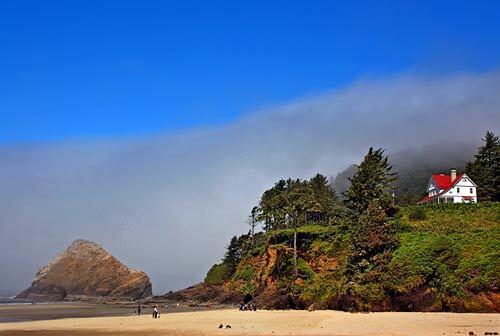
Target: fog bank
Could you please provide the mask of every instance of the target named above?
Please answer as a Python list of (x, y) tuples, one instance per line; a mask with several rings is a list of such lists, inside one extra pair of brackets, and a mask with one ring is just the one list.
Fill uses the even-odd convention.
[(499, 133), (500, 119), (500, 72), (439, 77), (423, 77), (404, 75), (381, 79), (358, 81), (346, 87), (284, 104), (264, 108), (226, 126), (192, 130), (177, 134), (158, 134), (143, 138), (109, 139), (82, 139), (39, 144), (7, 144), (0, 147), (0, 292), (16, 292), (28, 286), (36, 271), (75, 239), (84, 238), (97, 242), (126, 264), (145, 271), (152, 279), (154, 292), (158, 294), (170, 289), (177, 289), (202, 280), (209, 267), (220, 259), (229, 237), (247, 230), (246, 218), (251, 207), (257, 203), (261, 193), (278, 179), (286, 177), (307, 177), (318, 171), (330, 177), (354, 162), (358, 162), (370, 146), (383, 147), (392, 152), (438, 143), (455, 143), (478, 144), (487, 129)]

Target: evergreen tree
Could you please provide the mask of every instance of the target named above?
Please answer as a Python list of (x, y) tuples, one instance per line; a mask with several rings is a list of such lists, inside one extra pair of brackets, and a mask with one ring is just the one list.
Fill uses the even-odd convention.
[(466, 163), (466, 172), (477, 185), (478, 187), (478, 198), (482, 201), (500, 201), (500, 138), (494, 135), (494, 133), (487, 131), (484, 140), (483, 138), (484, 144), (478, 148), (478, 151), (473, 162)]
[(378, 199), (374, 199), (369, 202), (367, 209), (362, 214), (358, 216), (357, 220), (353, 229), (352, 239), (354, 248), (353, 259), (353, 267), (360, 271), (370, 267), (384, 263), (388, 259), (382, 256), (387, 256), (392, 250), (396, 242), (394, 228), (387, 220), (386, 212)]
[(253, 210), (251, 217), (259, 221), (264, 223), (264, 231), (277, 230), (293, 226), (300, 226), (311, 222), (318, 223), (327, 223), (331, 221), (342, 212), (339, 210), (340, 203), (335, 191), (325, 176), (318, 174), (309, 180), (294, 179), (280, 180), (271, 188), (265, 191), (262, 196), (258, 207)]
[(285, 227), (285, 217), (286, 213), (285, 208), (287, 205), (286, 195), (287, 187), (287, 181), (281, 179), (271, 188), (265, 191), (262, 196), (257, 210), (256, 219), (259, 221), (264, 223), (264, 230), (267, 231), (279, 229)]
[(257, 223), (257, 219), (258, 207), (256, 206), (254, 206), (251, 211), (251, 213), (248, 219), (248, 221), (250, 228), (250, 233), (249, 231), (250, 237), (250, 248), (253, 248), (254, 244), (255, 226), (256, 228)]
[(293, 251), (294, 273), (295, 277), (298, 277), (298, 253), (297, 248), (298, 240), (298, 227), (307, 224), (308, 219), (307, 214), (311, 211), (316, 211), (314, 199), (310, 184), (304, 181), (298, 180), (300, 179), (294, 180), (289, 179), (287, 182), (288, 187), (287, 198), (288, 202), (287, 211), (287, 218), (290, 217), (294, 229), (293, 244)]
[(294, 227), (298, 227), (307, 224), (307, 216), (308, 212), (317, 211), (320, 209), (316, 205), (316, 204), (311, 187), (306, 181), (287, 179), (287, 190), (286, 195), (287, 205), (285, 209), (287, 215), (291, 216), (293, 219), (293, 223)]
[(348, 207), (354, 212), (351, 238), (353, 246), (353, 250), (351, 266), (351, 274), (356, 278), (362, 277), (365, 271), (377, 267), (386, 265), (396, 240), (387, 218), (390, 209), (393, 209), (393, 201), (392, 194), (396, 178), (382, 149), (375, 150), (370, 148), (354, 175), (350, 180), (351, 184), (346, 194)]
[(314, 203), (309, 212), (308, 217), (316, 222), (326, 223), (328, 220), (333, 218), (338, 210), (339, 200), (334, 189), (324, 175), (317, 174), (309, 180), (309, 183), (311, 190)]
[(229, 267), (230, 273), (231, 274), (235, 273), (236, 268), (242, 257), (240, 242), (237, 236), (233, 236), (230, 241), (226, 249), (226, 252), (224, 256), (223, 262)]
[(384, 155), (383, 149), (374, 150), (371, 146), (368, 152), (361, 163), (357, 168), (356, 173), (349, 179), (350, 186), (346, 193), (346, 200), (349, 208), (359, 214), (365, 211), (373, 200), (377, 200), (378, 204), (385, 210), (389, 209), (393, 201), (392, 196), (396, 179), (396, 173), (391, 172), (392, 167), (388, 162), (388, 157)]

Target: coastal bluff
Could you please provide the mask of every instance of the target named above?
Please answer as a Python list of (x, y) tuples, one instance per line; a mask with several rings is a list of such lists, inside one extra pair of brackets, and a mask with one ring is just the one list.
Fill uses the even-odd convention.
[(75, 241), (64, 251), (60, 253), (51, 261), (37, 272), (29, 288), (18, 294), (16, 298), (26, 298), (36, 300), (85, 300), (98, 298), (111, 299), (141, 299), (152, 296), (152, 286), (148, 275), (143, 272), (129, 268), (96, 243), (80, 239)]

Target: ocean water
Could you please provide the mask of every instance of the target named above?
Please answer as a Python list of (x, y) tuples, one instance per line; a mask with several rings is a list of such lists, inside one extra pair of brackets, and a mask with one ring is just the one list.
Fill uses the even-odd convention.
[(26, 304), (30, 304), (31, 302), (30, 300), (24, 299), (17, 299), (13, 297), (0, 297), (0, 305), (9, 305)]

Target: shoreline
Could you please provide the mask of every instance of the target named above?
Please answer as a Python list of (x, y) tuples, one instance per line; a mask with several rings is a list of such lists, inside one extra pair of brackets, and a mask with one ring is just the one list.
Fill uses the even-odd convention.
[[(127, 316), (72, 318), (23, 322), (0, 323), (0, 336), (9, 335), (23, 336), (28, 335), (44, 336), (49, 335), (87, 336), (94, 335), (146, 335), (190, 336), (195, 335), (219, 335), (225, 333), (233, 335), (306, 335), (310, 336), (343, 335), (349, 336), (360, 335), (384, 336), (389, 335), (397, 336), (418, 335), (424, 336), (445, 335), (467, 336), (471, 330), (476, 335), (482, 335), (486, 332), (500, 332), (500, 314), (440, 313), (414, 313), (394, 312), (372, 313), (351, 313), (336, 311), (261, 311), (253, 312), (234, 309), (213, 309), (201, 311), (162, 313), (160, 318), (154, 319), (148, 314), (140, 316)], [(218, 329), (219, 324), (232, 326), (228, 329)]]
[[(42, 321), (58, 320), (68, 318), (112, 317), (118, 316), (127, 317), (133, 317), (136, 311), (138, 304), (124, 303), (103, 303), (99, 304), (84, 302), (47, 302), (33, 305), (20, 303), (0, 305), (0, 325), (4, 323), (19, 322)], [(161, 314), (168, 314), (186, 312), (197, 312), (217, 309), (222, 310), (231, 309), (235, 306), (220, 305), (212, 308), (205, 306), (173, 305), (171, 304), (165, 309), (165, 303), (149, 303), (147, 304), (142, 304), (142, 315), (150, 316), (154, 305), (158, 305)]]

